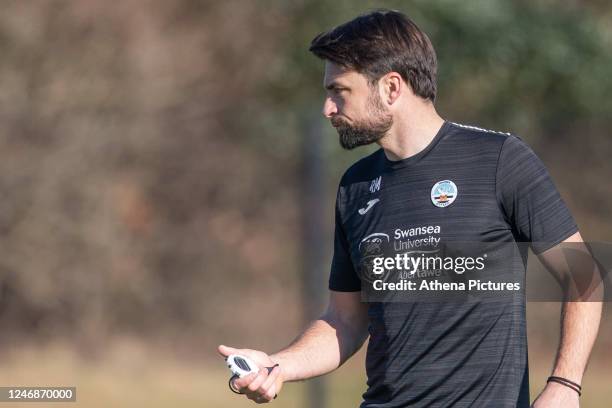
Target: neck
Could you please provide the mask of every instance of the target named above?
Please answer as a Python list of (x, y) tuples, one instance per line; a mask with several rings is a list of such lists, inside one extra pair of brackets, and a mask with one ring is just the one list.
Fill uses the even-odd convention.
[(396, 161), (408, 158), (418, 153), (427, 147), (431, 142), (443, 125), (444, 121), (437, 113), (432, 103), (429, 102), (425, 103), (418, 101), (402, 110), (411, 114), (404, 115), (394, 118), (394, 122), (392, 127), (388, 132), (378, 143), (383, 149), (387, 158), (392, 161)]

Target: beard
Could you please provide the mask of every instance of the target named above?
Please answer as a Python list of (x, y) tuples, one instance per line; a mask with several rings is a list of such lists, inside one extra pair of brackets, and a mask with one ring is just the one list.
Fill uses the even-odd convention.
[(368, 99), (368, 104), (367, 111), (369, 116), (366, 120), (356, 121), (350, 124), (341, 118), (332, 118), (331, 122), (338, 132), (340, 145), (347, 150), (351, 150), (357, 147), (371, 144), (376, 142), (384, 137), (391, 127), (393, 123), (393, 118), (383, 105), (379, 95), (375, 91), (371, 91), (370, 97)]

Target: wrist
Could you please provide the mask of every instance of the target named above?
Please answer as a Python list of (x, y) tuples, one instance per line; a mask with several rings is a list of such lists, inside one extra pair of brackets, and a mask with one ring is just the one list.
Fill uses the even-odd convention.
[(572, 370), (562, 370), (554, 369), (551, 375), (553, 377), (559, 377), (570, 381), (579, 385), (581, 385), (582, 381), (582, 375), (577, 373), (576, 370), (570, 371)]
[(573, 390), (561, 384), (553, 382), (548, 382), (545, 387), (545, 391), (546, 390), (554, 391), (556, 393), (574, 397), (574, 395), (577, 399), (579, 396), (576, 391)]
[(550, 376), (547, 380), (547, 388), (555, 389), (560, 391), (572, 393), (578, 397), (580, 397), (582, 392), (582, 388), (580, 384), (566, 378), (558, 376)]
[(284, 382), (293, 381), (291, 371), (290, 363), (288, 359), (280, 353), (276, 353), (269, 356), (274, 363), (279, 365), (280, 370), (279, 377), (283, 383)]

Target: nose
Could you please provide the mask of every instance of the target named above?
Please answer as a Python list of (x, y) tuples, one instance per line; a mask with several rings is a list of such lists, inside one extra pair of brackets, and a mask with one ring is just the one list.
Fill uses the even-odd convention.
[(327, 97), (324, 102), (323, 107), (322, 113), (325, 117), (329, 119), (330, 118), (335, 114), (337, 113), (337, 107), (335, 103), (330, 99), (332, 98)]

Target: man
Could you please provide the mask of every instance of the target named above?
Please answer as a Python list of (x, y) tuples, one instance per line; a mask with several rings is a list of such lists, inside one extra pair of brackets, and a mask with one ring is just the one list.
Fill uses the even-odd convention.
[[(375, 241), (374, 251), (392, 239), (397, 249), (407, 244), (463, 241), (515, 243), (527, 242), (549, 268), (562, 275), (564, 266), (554, 254), (562, 242), (583, 242), (578, 229), (540, 160), (519, 138), (508, 134), (455, 124), (440, 118), (433, 104), (436, 94), (436, 56), (428, 37), (409, 19), (399, 12), (382, 10), (366, 14), (314, 38), (310, 50), (325, 61), (324, 87), (327, 91), (323, 113), (338, 131), (342, 147), (349, 149), (377, 142), (381, 149), (353, 165), (342, 177), (337, 197), (334, 253), (329, 284), (330, 298), (326, 313), (313, 323), (287, 348), (271, 356), (259, 351), (218, 346), (223, 356), (235, 353), (249, 357), (263, 368), (258, 373), (234, 381), (234, 386), (255, 402), (270, 402), (280, 392), (284, 382), (302, 380), (322, 375), (336, 369), (357, 351), (369, 336), (366, 364), (368, 387), (361, 407), (529, 407), (529, 389), (524, 295), (507, 302), (476, 299), (412, 302), (362, 302), (361, 291), (370, 283), (362, 272), (366, 255), (361, 244)], [(580, 382), (598, 329), (601, 303), (565, 302), (562, 325), (562, 339), (552, 376), (535, 403), (536, 407), (579, 407)]]

